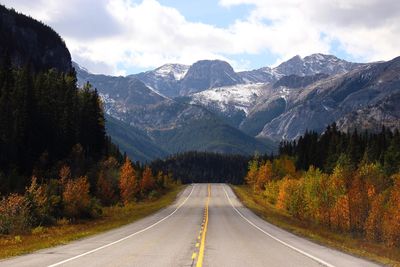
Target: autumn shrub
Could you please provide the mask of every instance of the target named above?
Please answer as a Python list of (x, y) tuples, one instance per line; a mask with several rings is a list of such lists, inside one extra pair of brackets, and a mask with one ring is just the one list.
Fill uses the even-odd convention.
[(278, 182), (279, 190), (279, 191), (276, 203), (276, 207), (281, 210), (286, 210), (286, 207), (288, 195), (289, 190), (288, 189), (290, 186), (290, 178), (288, 177), (286, 177), (284, 178)]
[(330, 175), (328, 183), (328, 192), (330, 203), (329, 202), (330, 213), (329, 224), (331, 228), (340, 232), (344, 232), (348, 231), (350, 227), (349, 206), (349, 201), (347, 193), (346, 182), (350, 177), (351, 175), (347, 167), (339, 163), (334, 169), (332, 174)]
[(255, 189), (258, 173), (258, 164), (259, 166), (258, 160), (256, 157), (255, 159), (249, 162), (248, 170), (247, 174), (245, 178), (246, 183), (254, 190), (252, 191), (256, 191)]
[(256, 183), (255, 188), (257, 192), (260, 192), (265, 190), (265, 187), (268, 182), (272, 180), (272, 163), (269, 161), (268, 161), (264, 164), (260, 164), (259, 170), (258, 171)]
[(126, 205), (130, 202), (134, 201), (139, 190), (135, 171), (130, 160), (127, 157), (126, 159), (120, 170), (120, 177), (119, 184), (120, 194), (122, 202)]
[(51, 209), (46, 189), (45, 185), (39, 185), (35, 176), (33, 176), (31, 181), (31, 185), (26, 188), (25, 195), (27, 202), (28, 200), (33, 225), (37, 225), (50, 224), (53, 220), (51, 213)]
[(389, 246), (400, 246), (400, 173), (393, 176), (394, 185), (390, 191), (390, 195), (383, 218), (382, 229), (384, 242)]
[(307, 208), (307, 204), (305, 200), (304, 193), (304, 184), (302, 180), (300, 180), (290, 179), (286, 189), (287, 190), (286, 195), (287, 196), (285, 201), (286, 203), (285, 205), (287, 210), (289, 214), (297, 218), (302, 219), (304, 216), (306, 212)]
[(349, 201), (350, 228), (353, 233), (360, 233), (363, 231), (365, 222), (368, 216), (369, 208), (368, 198), (368, 194), (366, 184), (362, 177), (362, 176), (356, 174), (352, 181), (351, 186), (348, 193)]
[(305, 215), (306, 219), (319, 223), (324, 219), (322, 217), (324, 213), (323, 208), (323, 200), (324, 196), (323, 195), (327, 192), (324, 192), (324, 182), (327, 178), (325, 174), (324, 174), (317, 168), (310, 166), (309, 170), (303, 175), (304, 179), (304, 198), (307, 205), (307, 210)]
[(349, 206), (349, 202), (348, 197), (347, 195), (343, 195), (338, 198), (331, 209), (330, 216), (330, 224), (331, 228), (340, 232), (344, 232), (349, 231), (350, 227)]
[(65, 182), (64, 189), (62, 196), (64, 207), (64, 214), (67, 218), (74, 219), (82, 217), (91, 217), (91, 199), (89, 193), (89, 188), (90, 186), (87, 177), (84, 176), (77, 179), (69, 179)]
[(292, 159), (286, 156), (283, 156), (283, 157), (275, 159), (272, 163), (272, 179), (281, 179), (285, 177), (285, 176), (296, 177), (296, 170), (295, 165)]
[(265, 185), (265, 189), (263, 193), (263, 194), (266, 199), (270, 204), (275, 205), (277, 201), (279, 192), (279, 186), (278, 182), (274, 181), (270, 181)]
[(260, 161), (257, 157), (249, 163), (249, 168), (246, 178), (247, 183), (255, 194), (267, 200), (270, 204), (296, 218), (324, 226), (328, 229), (343, 233), (347, 232), (374, 242), (384, 242), (387, 246), (400, 247), (400, 173), (390, 176), (386, 175), (380, 162), (371, 163), (365, 155), (357, 168), (349, 162), (348, 157), (343, 154), (338, 159), (335, 166), (330, 174), (324, 173), (318, 168), (311, 166), (304, 172), (296, 172), (293, 162), (289, 157), (285, 156), (269, 161)]
[(140, 184), (140, 186), (141, 192), (143, 196), (147, 194), (152, 190), (155, 189), (155, 184), (154, 177), (153, 177), (151, 169), (148, 167), (147, 166), (143, 172), (142, 178)]
[(381, 241), (382, 235), (382, 227), (384, 211), (384, 200), (385, 198), (383, 194), (380, 194), (376, 196), (372, 202), (371, 208), (365, 223), (364, 228), (365, 234), (367, 239), (373, 241)]
[(0, 234), (9, 234), (24, 233), (29, 231), (31, 224), (32, 220), (30, 214), (30, 208), (27, 199), (23, 196), (16, 194), (10, 194), (9, 196), (3, 197), (0, 201)]

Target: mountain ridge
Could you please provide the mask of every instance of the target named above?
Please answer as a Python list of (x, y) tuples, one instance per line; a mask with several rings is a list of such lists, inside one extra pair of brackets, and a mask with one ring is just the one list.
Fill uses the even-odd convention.
[[(375, 90), (356, 90), (356, 86), (363, 87), (375, 79), (367, 72), (373, 69), (396, 68), (389, 62), (385, 62), (386, 67), (379, 67), (379, 63), (354, 63), (345, 61), (331, 55), (313, 54), (303, 58), (296, 56), (274, 68), (266, 67), (251, 71), (264, 79), (263, 82), (253, 82), (247, 79), (249, 72), (235, 72), (229, 63), (216, 60), (205, 60), (199, 61), (190, 66), (175, 64), (166, 64), (152, 71), (120, 78), (140, 80), (142, 75), (146, 75), (147, 79), (152, 76), (158, 76), (152, 84), (168, 84), (173, 87), (172, 91), (165, 87), (162, 92), (151, 86), (146, 86), (146, 80), (142, 80), (142, 84), (147, 88), (147, 92), (155, 91), (168, 96), (151, 103), (140, 103), (112, 115), (132, 125), (145, 129), (152, 140), (158, 139), (158, 142), (169, 142), (168, 135), (185, 136), (185, 126), (193, 130), (196, 122), (208, 121), (212, 125), (211, 121), (216, 120), (227, 126), (217, 128), (232, 131), (238, 130), (247, 135), (271, 143), (271, 140), (294, 139), (301, 135), (307, 130), (321, 131), (329, 124), (345, 117), (347, 114), (374, 104), (371, 99), (384, 97), (376, 94), (384, 84), (376, 82)], [(180, 147), (199, 149), (184, 144)], [(364, 78), (356, 77), (365, 71)], [(172, 148), (164, 147), (164, 150), (176, 151)], [(182, 138), (186, 142), (190, 141), (186, 138)], [(202, 146), (209, 147), (206, 143)], [(398, 77), (392, 77), (395, 81)], [(337, 109), (343, 109), (342, 113)]]

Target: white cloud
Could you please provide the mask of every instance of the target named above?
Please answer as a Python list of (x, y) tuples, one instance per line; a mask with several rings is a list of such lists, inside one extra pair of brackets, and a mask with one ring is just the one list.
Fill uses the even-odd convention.
[(235, 5), (250, 4), (255, 7), (248, 21), (260, 21), (267, 20), (269, 24), (265, 27), (284, 33), (283, 35), (275, 34), (278, 42), (270, 47), (271, 51), (285, 59), (293, 50), (302, 55), (309, 52), (308, 45), (316, 51), (332, 50), (333, 41), (337, 41), (342, 49), (354, 57), (364, 61), (379, 60), (388, 60), (399, 55), (400, 39), (400, 1), (396, 0), (334, 0), (330, 1), (310, 0), (283, 0), (279, 1), (269, 0), (220, 0), (221, 6), (230, 7)]
[(400, 0), (334, 0), (330, 1), (310, 0), (220, 0), (219, 4), (228, 8), (232, 6), (246, 4), (252, 5), (252, 11), (246, 19), (237, 20), (225, 29), (207, 24), (188, 21), (177, 9), (164, 6), (155, 0), (144, 0), (137, 4), (132, 3), (128, 0), (71, 0), (67, 1), (51, 0), (4, 0), (5, 4), (45, 22), (50, 25), (63, 36), (75, 60), (95, 73), (124, 74), (127, 69), (136, 68), (153, 68), (169, 62), (190, 64), (199, 59), (220, 59), (229, 61), (236, 70), (248, 67), (250, 63), (246, 59), (235, 61), (229, 57), (248, 54), (259, 55), (265, 53), (272, 54), (281, 61), (297, 54), (304, 56), (315, 52), (330, 53), (334, 43), (338, 43), (344, 51), (361, 60), (387, 60), (398, 55), (400, 44)]

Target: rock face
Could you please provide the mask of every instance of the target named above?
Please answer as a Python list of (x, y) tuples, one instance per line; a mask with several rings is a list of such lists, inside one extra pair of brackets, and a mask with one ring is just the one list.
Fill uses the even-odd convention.
[(104, 103), (104, 106), (106, 113), (116, 118), (121, 118), (128, 110), (136, 107), (140, 107), (144, 105), (157, 104), (167, 99), (148, 87), (142, 82), (133, 76), (123, 77), (122, 76), (118, 77), (103, 75), (97, 75), (89, 73), (88, 71), (81, 67), (76, 63), (72, 63), (77, 73), (78, 82), (79, 86), (83, 86), (84, 83), (88, 82), (97, 89)]
[(313, 54), (302, 59), (300, 56), (296, 56), (289, 60), (281, 64), (273, 70), (279, 75), (285, 76), (293, 74), (299, 76), (310, 76), (314, 75), (318, 73), (322, 73), (330, 75), (343, 74), (358, 67), (362, 65), (362, 64), (348, 62), (340, 59), (332, 55), (317, 54)]
[[(400, 57), (387, 62), (367, 65), (344, 74), (331, 77), (318, 81), (304, 88), (292, 91), (287, 100), (286, 108), (284, 112), (265, 125), (259, 136), (277, 139), (283, 138), (290, 139), (296, 138), (307, 130), (314, 130), (320, 132), (329, 124), (335, 121), (339, 121), (343, 128), (350, 128), (350, 118), (360, 121), (356, 124), (361, 127), (365, 124), (369, 128), (373, 128), (371, 125), (371, 117), (364, 115), (375, 110), (376, 115), (373, 115), (376, 127), (382, 126), (379, 117), (385, 117), (385, 124), (396, 124), (396, 112), (392, 113), (393, 107), (384, 103), (392, 103), (400, 91)], [(382, 113), (379, 115), (379, 106)]]
[(318, 74), (323, 74), (332, 75), (343, 74), (348, 72), (363, 65), (363, 64), (348, 62), (331, 55), (313, 54), (302, 59), (299, 55), (294, 57), (274, 68), (265, 67), (260, 69), (242, 72), (237, 73), (242, 77), (242, 79), (248, 83), (254, 83), (258, 82), (267, 83), (273, 83), (285, 76), (295, 75), (298, 76), (312, 76)]
[(380, 132), (382, 125), (391, 130), (400, 129), (400, 93), (394, 93), (372, 105), (359, 109), (349, 113), (337, 121), (337, 125), (339, 130), (349, 132), (347, 131), (352, 131), (355, 129), (364, 129), (368, 130), (372, 132)]
[(226, 62), (218, 60), (201, 60), (190, 66), (178, 64), (166, 64), (154, 70), (141, 73), (129, 76), (127, 77), (135, 77), (143, 82), (149, 87), (157, 91), (161, 94), (170, 98), (189, 95), (198, 92), (211, 88), (239, 84), (244, 82), (239, 75), (235, 73), (232, 67)]
[(71, 57), (69, 52), (64, 42), (58, 34), (48, 26), (31, 18), (8, 9), (0, 5), (0, 56), (8, 55), (13, 66), (21, 67), (28, 64), (36, 71), (46, 70), (51, 68), (55, 68), (63, 72), (68, 72), (72, 70)]
[[(167, 154), (193, 150), (230, 153), (253, 154), (255, 150), (261, 152), (270, 151), (275, 147), (268, 147), (251, 136), (247, 135), (223, 120), (209, 110), (201, 106), (189, 104), (185, 102), (167, 98), (145, 85), (133, 75), (126, 77), (116, 77), (91, 74), (75, 63), (79, 84), (83, 85), (87, 81), (97, 88), (103, 99), (106, 113), (112, 117), (107, 124), (107, 130), (120, 146), (123, 149), (131, 153), (137, 159), (146, 160)], [(112, 119), (116, 117), (119, 121)]]
[(273, 87), (276, 88), (280, 87), (295, 88), (300, 88), (305, 87), (318, 81), (326, 78), (330, 76), (329, 75), (324, 73), (319, 73), (314, 75), (308, 76), (299, 76), (294, 74), (286, 76), (284, 76), (275, 83), (274, 83)]
[(206, 89), (218, 87), (227, 86), (238, 84), (243, 82), (241, 78), (236, 74), (231, 66), (226, 62), (218, 60), (203, 60), (195, 63), (191, 66), (186, 74), (180, 83), (180, 95), (187, 95), (201, 91)]
[[(388, 62), (361, 64), (348, 62), (329, 55), (316, 54), (303, 58), (297, 56), (274, 68), (265, 67), (258, 70), (236, 73), (228, 63), (216, 60), (205, 60), (197, 62), (191, 66), (168, 64), (154, 70), (125, 77), (113, 77), (101, 75), (93, 75), (83, 71), (77, 71), (80, 82), (88, 80), (98, 88), (104, 99), (107, 113), (138, 129), (142, 130), (152, 142), (168, 153), (172, 153), (194, 149), (211, 151), (252, 154), (255, 150), (273, 150), (274, 146), (265, 147), (283, 139), (295, 139), (308, 130), (320, 132), (333, 122), (337, 122), (341, 130), (348, 130), (353, 127), (373, 129), (377, 129), (384, 125), (393, 128), (398, 127), (399, 112), (396, 103), (400, 87), (400, 70), (398, 58)], [(259, 141), (264, 141), (264, 146)]]
[(127, 77), (135, 77), (140, 80), (148, 86), (159, 92), (161, 94), (168, 97), (174, 97), (179, 95), (179, 81), (184, 77), (190, 67), (186, 65), (176, 64), (166, 64), (154, 70), (141, 73), (133, 75)]

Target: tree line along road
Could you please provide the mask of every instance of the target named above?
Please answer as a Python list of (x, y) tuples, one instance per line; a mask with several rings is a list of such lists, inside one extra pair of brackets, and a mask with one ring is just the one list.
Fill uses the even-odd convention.
[(0, 266), (53, 266), (176, 266), (216, 266), (220, 267), (247, 266), (338, 266), (377, 266), (377, 264), (314, 243), (294, 235), (264, 221), (242, 205), (228, 185), (224, 184), (193, 184), (186, 187), (177, 199), (174, 204), (148, 217), (123, 227), (61, 246), (43, 250), (30, 254), (0, 261)]

